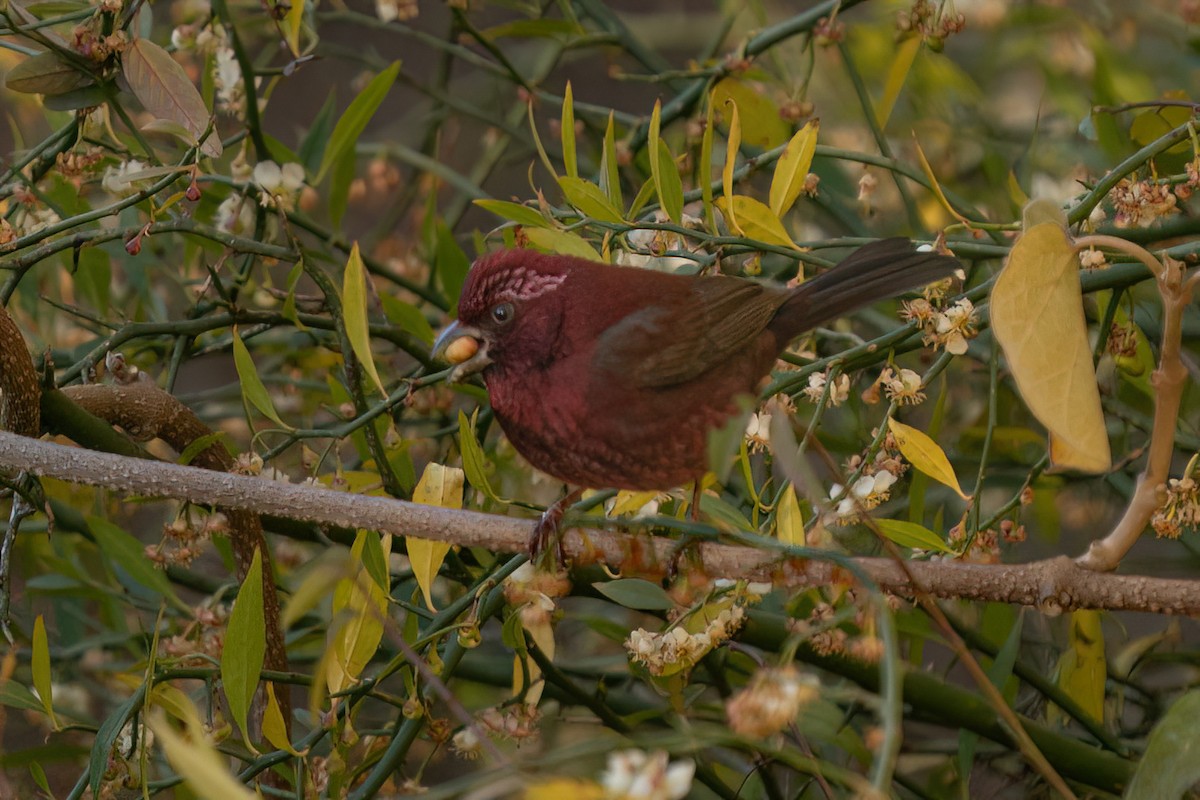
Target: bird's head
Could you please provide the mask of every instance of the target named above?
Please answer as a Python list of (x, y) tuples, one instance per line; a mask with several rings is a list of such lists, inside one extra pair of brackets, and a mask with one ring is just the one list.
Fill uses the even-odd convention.
[(444, 330), (435, 342), (433, 355), (454, 364), (448, 380), (459, 381), (492, 365), (535, 367), (547, 363), (560, 344), (558, 336), (564, 309), (561, 287), (567, 281), (574, 259), (526, 250), (503, 250), (486, 255), (475, 262), (467, 275), (458, 303), (458, 319)]

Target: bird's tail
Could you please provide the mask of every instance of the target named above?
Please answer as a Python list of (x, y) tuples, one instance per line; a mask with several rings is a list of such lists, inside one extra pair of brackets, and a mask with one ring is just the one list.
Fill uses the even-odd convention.
[(771, 325), (780, 341), (784, 343), (804, 332), (866, 305), (894, 297), (906, 291), (946, 278), (962, 266), (955, 258), (930, 252), (917, 252), (909, 240), (902, 238), (890, 238), (862, 246), (833, 268), (802, 283), (780, 309)]

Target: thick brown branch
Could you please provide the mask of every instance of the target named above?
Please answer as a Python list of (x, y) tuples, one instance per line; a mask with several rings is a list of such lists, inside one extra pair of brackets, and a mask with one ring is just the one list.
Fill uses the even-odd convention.
[[(511, 552), (524, 551), (533, 521), (414, 504), (386, 498), (359, 495), (85, 451), (0, 432), (0, 466), (145, 496), (176, 498), (333, 525), (349, 526)], [(1200, 614), (1200, 581), (1105, 574), (1083, 569), (1062, 557), (1024, 565), (979, 565), (948, 561), (906, 563), (914, 578), (937, 597), (1017, 603), (1055, 612), (1084, 608), (1119, 609), (1193, 615)], [(761, 579), (792, 587), (823, 585), (845, 577), (846, 571), (829, 562), (782, 558), (776, 553), (752, 548), (705, 543), (698, 550), (710, 574)], [(675, 545), (668, 539), (590, 529), (569, 530), (563, 544), (569, 558), (602, 560), (614, 566), (666, 564)], [(853, 561), (884, 590), (903, 595), (911, 593), (911, 584), (895, 561), (879, 558), (858, 558)]]

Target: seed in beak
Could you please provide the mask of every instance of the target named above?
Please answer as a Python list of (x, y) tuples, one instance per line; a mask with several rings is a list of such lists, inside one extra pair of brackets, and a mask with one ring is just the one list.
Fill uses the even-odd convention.
[(446, 348), (444, 355), (445, 359), (451, 364), (457, 365), (467, 361), (477, 353), (479, 349), (479, 342), (474, 338), (470, 336), (464, 336), (451, 342)]

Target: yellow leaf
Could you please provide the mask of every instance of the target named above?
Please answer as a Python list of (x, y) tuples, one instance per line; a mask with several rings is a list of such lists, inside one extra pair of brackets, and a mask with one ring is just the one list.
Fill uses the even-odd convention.
[(621, 490), (616, 497), (610, 513), (614, 517), (637, 512), (644, 506), (658, 496), (658, 491), (643, 491)]
[(759, 201), (747, 196), (734, 195), (731, 203), (727, 197), (720, 198), (717, 202), (723, 213), (728, 217), (736, 218), (738, 228), (741, 234), (747, 237), (764, 243), (789, 247), (799, 249), (789, 236), (778, 217), (773, 213), (769, 207)]
[(899, 94), (905, 83), (922, 41), (921, 37), (913, 35), (901, 41), (886, 77), (883, 93), (876, 107), (875, 118), (880, 129), (885, 129)]
[(819, 132), (819, 121), (813, 120), (802, 127), (789, 142), (776, 165), (769, 193), (770, 209), (780, 219), (792, 206), (802, 190), (811, 167)]
[(287, 727), (275, 693), (273, 682), (266, 682), (267, 705), (262, 723), (263, 734), (267, 741), (276, 748), (297, 756), (303, 755), (293, 747), (287, 735)]
[(595, 261), (603, 260), (594, 247), (579, 235), (569, 232), (546, 228), (524, 228), (524, 233), (529, 242), (540, 249), (565, 255), (575, 256)]
[(1054, 222), (1043, 222), (1028, 229), (1016, 242), (996, 282), (991, 297), (991, 324), (1021, 395), (1030, 410), (1049, 432), (1052, 470), (1072, 469), (1092, 473), (1104, 472), (1111, 467), (1111, 453), (1087, 333), (1078, 274), (1078, 259), (1064, 229)]
[(949, 460), (940, 446), (922, 431), (890, 418), (888, 422), (890, 430), (903, 456), (917, 469), (954, 490), (959, 496), (966, 500), (971, 499), (961, 489)]
[(299, 41), (305, 7), (305, 0), (291, 0), (284, 19), (284, 27), (287, 43), (292, 55), (296, 57), (300, 57)]
[[(729, 229), (739, 234), (744, 234), (736, 218), (733, 189), (735, 166), (741, 142), (741, 129), (739, 112), (736, 103), (730, 99), (726, 101), (731, 107), (727, 139), (726, 158), (722, 174), (723, 202), (722, 207)], [(715, 93), (712, 102), (716, 102)]]
[(804, 523), (795, 490), (793, 485), (789, 484), (779, 499), (776, 521), (776, 536), (781, 543), (794, 546), (804, 546), (806, 542)]
[(188, 726), (188, 737), (184, 736), (174, 730), (161, 710), (147, 716), (147, 721), (172, 768), (181, 776), (195, 794), (204, 800), (255, 800), (256, 795), (233, 777), (228, 767), (226, 758), (218, 753), (206, 736), (193, 709)]
[[(552, 626), (549, 615), (532, 615), (533, 622), (523, 622), (523, 627), (538, 648), (548, 660), (553, 660), (555, 652), (555, 643)], [(537, 705), (543, 692), (545, 685), (540, 669), (532, 657), (527, 657), (526, 664), (529, 681), (529, 687), (524, 696), (525, 704), (532, 707)], [(518, 663), (514, 663), (513, 690), (514, 696), (518, 696), (523, 688), (524, 673), (519, 662), (522, 656), (517, 654)]]
[(371, 351), (367, 308), (366, 269), (361, 257), (357, 242), (355, 242), (345, 267), (343, 279), (343, 311), (346, 334), (355, 355), (372, 381), (383, 396), (387, 394), (376, 368)]
[(1107, 671), (1104, 641), (1099, 612), (1094, 610), (1072, 611), (1069, 635), (1071, 647), (1060, 659), (1058, 681), (1060, 687), (1090, 715), (1097, 721), (1103, 721), (1105, 690)]
[[(463, 470), (434, 463), (429, 463), (413, 493), (413, 502), (447, 508), (462, 508), (465, 475)], [(449, 543), (406, 537), (408, 553), (415, 577), (429, 608), (434, 609), (431, 596), (432, 584), (450, 547)]]
[(919, 162), (937, 200), (945, 210), (966, 227), (972, 228), (970, 220), (961, 214), (954, 208), (946, 197), (920, 144), (914, 137), (914, 142)]
[(601, 784), (586, 780), (562, 778), (554, 778), (529, 785), (524, 791), (523, 800), (560, 800), (564, 798), (571, 798), (575, 800), (601, 800), (608, 796)]
[(387, 613), (388, 587), (380, 585), (371, 573), (371, 563), (382, 562), (385, 566), (390, 549), (390, 536), (379, 538), (374, 532), (359, 530), (351, 550), (352, 561), (360, 565), (352, 578), (343, 579), (335, 590), (332, 607), (333, 615), (342, 624), (331, 632), (330, 656), (325, 674), (327, 687), (331, 693), (337, 693), (349, 687), (358, 677), (374, 655), (382, 638), (384, 620)]
[(560, 133), (564, 165), (567, 176), (574, 178), (578, 177), (575, 131), (575, 124), (572, 86), (568, 80), (565, 90), (561, 115), (561, 122)]
[(652, 177), (661, 208), (674, 223), (681, 224), (683, 200), (681, 179), (673, 157), (666, 143), (660, 137), (661, 101), (656, 101), (650, 121), (647, 141)]
[(713, 100), (719, 111), (729, 102), (736, 104), (741, 120), (741, 138), (749, 145), (765, 150), (776, 147), (786, 142), (791, 132), (790, 125), (780, 116), (778, 107), (763, 91), (737, 78), (727, 77), (716, 84), (712, 91)]

